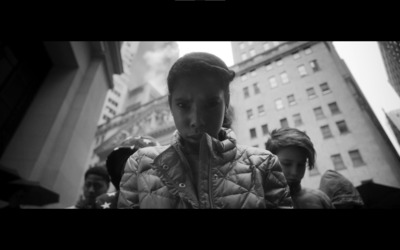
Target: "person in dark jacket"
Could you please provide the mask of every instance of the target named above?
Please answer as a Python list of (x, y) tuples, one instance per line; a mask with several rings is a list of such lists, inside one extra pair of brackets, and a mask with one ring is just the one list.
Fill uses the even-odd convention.
[(278, 160), (276, 156), (265, 150), (236, 144), (235, 135), (231, 129), (224, 128), (223, 124), (230, 124), (226, 121), (229, 104), (229, 84), (235, 77), (234, 71), (230, 70), (221, 59), (209, 53), (195, 52), (186, 55), (177, 60), (170, 70), (167, 79), (169, 94), (168, 101), (177, 130), (174, 134), (171, 146), (149, 147), (140, 149), (128, 159), (120, 185), (120, 193), (118, 201), (118, 208), (269, 208), (292, 208), (292, 204), (287, 183)]
[(272, 131), (266, 145), (266, 149), (277, 155), (283, 169), (283, 172), (288, 182), (292, 199), (294, 203), (294, 208), (301, 209), (309, 209), (313, 208), (320, 209), (327, 209), (334, 208), (328, 196), (319, 190), (301, 187), (301, 181), (304, 176), (307, 164), (310, 170), (313, 169), (315, 160), (316, 153), (313, 144), (308, 136), (303, 132), (294, 128), (283, 128)]
[(125, 164), (128, 158), (140, 148), (152, 146), (161, 146), (153, 137), (147, 136), (137, 136), (135, 137), (130, 137), (123, 141), (120, 146), (115, 148), (108, 156), (106, 162), (106, 167), (110, 177), (112, 183), (116, 190), (116, 191), (103, 194), (97, 197), (96, 202), (96, 209), (116, 209), (118, 200), (119, 192), (119, 186), (123, 172)]
[(75, 206), (69, 207), (67, 208), (88, 209), (96, 209), (96, 198), (101, 195), (107, 192), (109, 188), (110, 180), (108, 173), (106, 168), (99, 166), (89, 168), (85, 173), (84, 180), (83, 192)]
[(334, 170), (327, 170), (321, 177), (319, 189), (327, 194), (335, 208), (340, 209), (359, 209), (364, 208), (364, 203), (361, 196), (356, 188), (348, 179), (338, 172)]

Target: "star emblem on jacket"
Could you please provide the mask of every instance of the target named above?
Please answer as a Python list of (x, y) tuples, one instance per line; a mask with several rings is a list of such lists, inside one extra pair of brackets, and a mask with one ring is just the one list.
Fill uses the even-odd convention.
[(144, 143), (148, 144), (147, 145), (151, 143), (152, 141), (148, 139), (142, 139)]
[(104, 209), (110, 209), (110, 207), (111, 203), (106, 202), (100, 206)]

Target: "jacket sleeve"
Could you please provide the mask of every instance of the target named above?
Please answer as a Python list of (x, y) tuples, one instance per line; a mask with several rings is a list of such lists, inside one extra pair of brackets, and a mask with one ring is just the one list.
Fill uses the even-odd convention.
[(127, 161), (125, 166), (123, 175), (121, 179), (120, 186), (120, 190), (117, 207), (119, 209), (128, 209), (139, 208), (138, 180), (138, 168), (140, 161), (141, 157), (137, 152), (130, 157)]
[(263, 187), (264, 187), (265, 201), (268, 209), (269, 208), (293, 209), (293, 204), (292, 200), (290, 196), (290, 192), (289, 187), (285, 178), (279, 161), (277, 156), (271, 154), (267, 158), (260, 166), (260, 170), (264, 172), (264, 180)]

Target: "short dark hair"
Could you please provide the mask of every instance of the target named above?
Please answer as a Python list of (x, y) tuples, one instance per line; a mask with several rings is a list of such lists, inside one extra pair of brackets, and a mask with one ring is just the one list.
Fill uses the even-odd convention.
[(154, 138), (150, 136), (144, 135), (143, 136), (129, 137), (120, 144), (120, 146), (115, 148), (108, 156), (106, 162), (106, 167), (111, 178), (111, 182), (116, 189), (119, 190), (119, 185), (124, 171), (125, 165), (130, 156), (134, 154), (139, 148), (154, 146), (160, 146), (159, 142)]
[[(229, 94), (230, 96), (229, 86), (230, 82), (235, 78), (235, 72), (229, 69), (225, 63), (218, 57), (212, 54), (204, 52), (193, 52), (185, 55), (177, 60), (173, 65), (168, 73), (167, 82), (169, 94), (171, 95), (178, 80), (183, 77), (199, 77), (209, 75), (217, 78), (221, 84), (222, 89), (223, 87), (224, 93), (225, 101), (229, 102)], [(226, 106), (226, 111), (224, 116), (223, 127), (230, 127), (232, 122), (231, 116), (230, 112)]]
[(106, 168), (104, 167), (99, 166), (95, 166), (90, 168), (85, 172), (84, 180), (85, 178), (85, 181), (90, 174), (97, 175), (103, 178), (109, 186), (110, 180), (110, 178)]
[(280, 129), (276, 129), (271, 132), (270, 137), (266, 144), (266, 149), (270, 151), (274, 154), (276, 154), (282, 149), (286, 147), (292, 146), (302, 148), (307, 155), (309, 170), (314, 169), (316, 151), (315, 150), (312, 142), (310, 138), (306, 133), (294, 128), (282, 128)]

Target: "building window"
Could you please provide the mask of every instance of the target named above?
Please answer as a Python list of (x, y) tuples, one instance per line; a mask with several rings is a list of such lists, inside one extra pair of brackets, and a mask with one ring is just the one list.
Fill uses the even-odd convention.
[(283, 63), (282, 59), (277, 59), (276, 62), (277, 66), (281, 66)]
[(340, 121), (336, 122), (338, 128), (340, 132), (340, 134), (344, 134), (349, 133), (348, 127), (347, 126), (344, 120), (342, 121)]
[(245, 47), (245, 45), (242, 41), (239, 45), (240, 49), (242, 49), (242, 51)]
[(295, 114), (293, 116), (294, 124), (296, 127), (302, 125), (303, 123), (300, 113)]
[(113, 91), (115, 94), (116, 95), (119, 97), (122, 95), (116, 90), (113, 90)]
[(273, 47), (274, 46), (277, 46), (281, 43), (277, 41), (273, 41), (275, 42), (272, 42)]
[(270, 44), (267, 42), (263, 44), (264, 50), (266, 51), (270, 49)]
[(262, 125), (262, 129), (263, 135), (265, 135), (269, 134), (268, 126), (269, 125), (266, 124)]
[(113, 115), (117, 114), (116, 113), (116, 111), (110, 108), (109, 107), (109, 112)]
[(285, 118), (284, 118), (280, 120), (281, 128), (289, 128), (288, 120)]
[(331, 155), (331, 159), (333, 163), (335, 170), (337, 171), (341, 170), (346, 169), (346, 167), (340, 154), (334, 154), (336, 155)]
[(251, 128), (253, 129), (250, 129), (250, 136), (252, 139), (257, 137), (256, 133), (256, 129), (255, 128)]
[(285, 72), (283, 72), (280, 74), (282, 82), (284, 83), (288, 83), (289, 81), (288, 74)]
[(259, 94), (260, 92), (259, 86), (258, 83), (254, 83), (253, 85), (254, 91), (255, 94)]
[(103, 119), (106, 121), (107, 121), (111, 118), (106, 115), (103, 115)]
[(250, 52), (250, 56), (252, 57), (256, 55), (256, 53), (254, 49), (251, 49)]
[(258, 112), (259, 116), (261, 116), (265, 115), (264, 106), (265, 105), (262, 105), (258, 106)]
[(324, 119), (325, 117), (325, 116), (323, 112), (322, 107), (318, 107), (313, 109), (314, 111), (315, 116), (317, 120)]
[(271, 88), (274, 88), (278, 86), (276, 85), (278, 85), (275, 77), (270, 77), (269, 80)]
[(288, 96), (287, 95), (288, 102), (290, 106), (297, 104), (296, 103), (294, 95), (293, 94)]
[(305, 54), (307, 55), (312, 53), (312, 51), (310, 47), (308, 47), (304, 49)]
[(248, 120), (250, 120), (254, 118), (253, 112), (252, 109), (248, 109), (250, 110), (247, 110), (247, 116)]
[(329, 125), (324, 125), (326, 126), (321, 126), (320, 128), (324, 139), (330, 138), (333, 137), (333, 136), (329, 127)]
[(108, 98), (108, 101), (113, 105), (116, 107), (118, 106), (118, 103), (112, 99), (110, 98)]
[(251, 77), (253, 77), (257, 75), (257, 73), (255, 69), (253, 70), (251, 70), (250, 73)]
[(246, 53), (242, 53), (242, 55), (241, 56), (243, 61), (247, 59), (247, 54)]
[(301, 65), (297, 67), (298, 69), (298, 71), (301, 77), (303, 77), (307, 75), (307, 73), (304, 65)]
[(272, 69), (272, 67), (271, 63), (267, 63), (269, 64), (265, 64), (265, 69), (268, 71)]
[(352, 161), (353, 162), (353, 166), (356, 167), (362, 166), (366, 165), (362, 158), (360, 153), (359, 150), (353, 150), (348, 152), (350, 153), (349, 154)]
[(294, 61), (295, 59), (296, 61), (299, 57), (300, 59), (300, 54), (297, 52), (293, 53), (292, 53)]
[(335, 102), (328, 104), (328, 106), (332, 114), (332, 115), (341, 113), (338, 107), (336, 102)]
[(244, 98), (248, 98), (249, 96), (249, 91), (248, 87), (245, 87), (243, 88)]
[(283, 101), (280, 99), (276, 99), (278, 100), (275, 100), (276, 109), (280, 110), (283, 109)]
[(312, 99), (317, 97), (317, 96), (313, 87), (306, 89), (307, 94), (309, 99)]
[(331, 91), (327, 83), (326, 82), (321, 84), (320, 83), (320, 87), (323, 94), (326, 94), (331, 92)]
[(241, 76), (241, 81), (246, 81), (247, 79), (247, 74), (245, 73), (244, 72)]
[(313, 70), (313, 72), (321, 71), (320, 70), (320, 68), (317, 62), (317, 60), (312, 60), (310, 63), (310, 65)]

